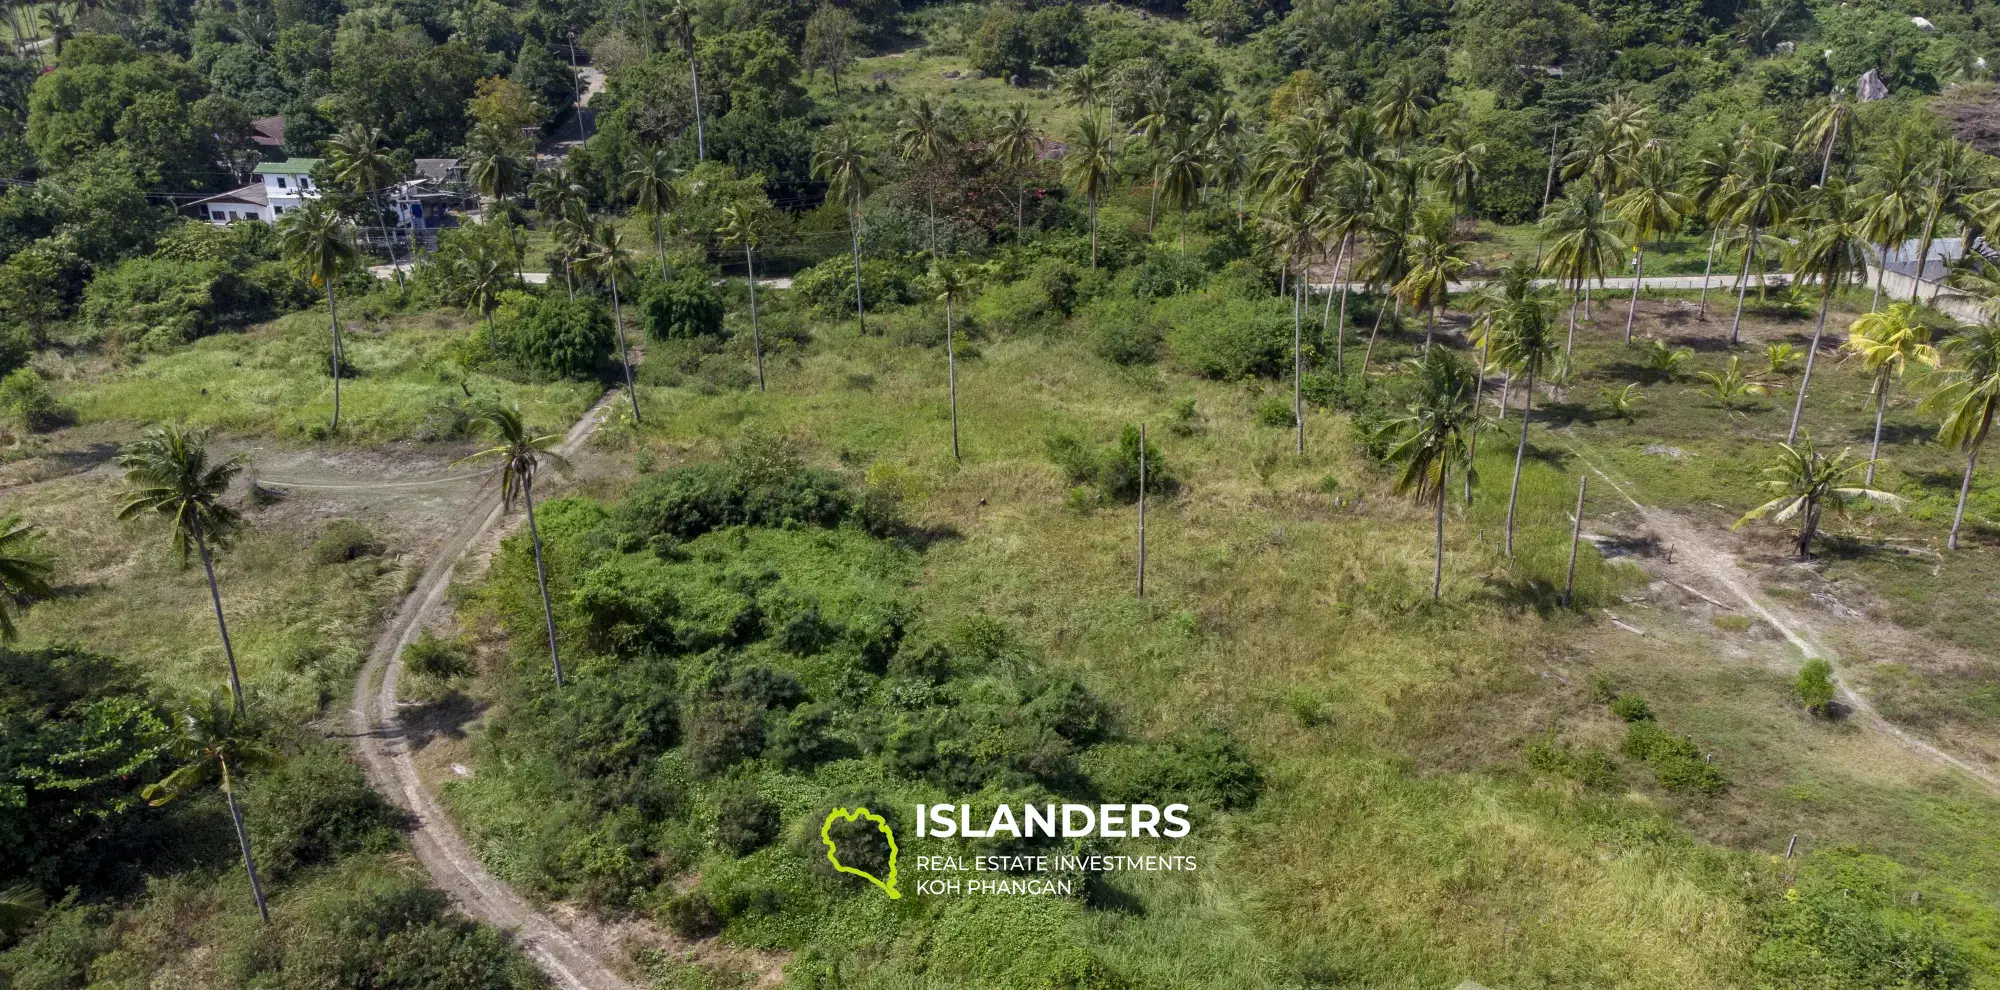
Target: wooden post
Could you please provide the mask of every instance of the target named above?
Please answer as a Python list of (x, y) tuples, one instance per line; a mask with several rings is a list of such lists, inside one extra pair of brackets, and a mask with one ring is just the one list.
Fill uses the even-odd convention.
[(1580, 539), (1581, 522), (1588, 474), (1579, 474), (1579, 488), (1573, 522), (1572, 544), (1569, 554), (1565, 587), (1562, 598), (1562, 605), (1568, 608), (1572, 599), (1577, 556)]
[(1790, 836), (1785, 853), (1785, 859), (1789, 860), (1792, 859), (1798, 835), (1795, 833)]
[(1137, 587), (1137, 597), (1143, 601), (1146, 563), (1145, 517), (1147, 472), (1145, 426), (1143, 422), (1139, 425), (1139, 455), (1138, 540)]

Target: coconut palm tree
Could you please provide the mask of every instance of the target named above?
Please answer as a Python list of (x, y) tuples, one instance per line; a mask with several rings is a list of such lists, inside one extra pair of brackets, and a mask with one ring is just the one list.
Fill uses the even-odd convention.
[(1160, 187), (1160, 168), (1157, 152), (1171, 133), (1188, 129), (1189, 115), (1179, 92), (1162, 76), (1152, 74), (1138, 92), (1138, 101), (1141, 111), (1133, 125), (1142, 142), (1155, 159), (1148, 217), (1148, 234), (1152, 232), (1156, 221)]
[(1322, 245), (1334, 244), (1337, 251), (1330, 276), (1340, 284), (1338, 322), (1329, 324), (1334, 294), (1329, 293), (1328, 302), (1329, 312), (1323, 315), (1323, 331), (1331, 326), (1335, 342), (1335, 373), (1345, 377), (1344, 352), (1345, 320), (1350, 283), (1345, 273), (1346, 264), (1357, 241), (1370, 227), (1373, 208), (1368, 169), (1358, 161), (1349, 160), (1339, 169), (1313, 213), (1315, 237)]
[(1862, 186), (1868, 193), (1865, 236), (1876, 249), (1877, 270), (1871, 312), (1879, 307), (1890, 252), (1916, 232), (1924, 212), (1925, 184), (1925, 148), (1908, 136), (1899, 136), (1887, 142), (1872, 154), (1861, 170)]
[[(386, 212), (381, 201), (381, 191), (397, 179), (397, 170), (385, 147), (383, 134), (380, 130), (357, 122), (348, 124), (327, 140), (326, 149), (334, 179), (373, 205), (377, 218), (370, 226), (380, 225), (380, 216)], [(393, 264), (394, 238), (386, 238), (390, 246)]]
[(507, 134), (498, 124), (483, 122), (474, 127), (467, 140), (467, 173), (480, 196), (489, 204), (500, 205), (508, 203), (523, 190), (525, 167), (516, 148), (519, 142), (518, 136)]
[(1199, 201), (1203, 180), (1206, 151), (1189, 129), (1183, 127), (1173, 131), (1167, 140), (1164, 157), (1159, 169), (1160, 192), (1165, 198), (1168, 206), (1180, 212), (1179, 239), (1182, 248), (1186, 247), (1186, 223), (1188, 210)]
[(1763, 472), (1766, 479), (1760, 486), (1775, 497), (1747, 512), (1733, 524), (1732, 530), (1764, 517), (1780, 523), (1798, 519), (1800, 528), (1793, 544), (1801, 562), (1810, 558), (1810, 545), (1817, 531), (1823, 511), (1828, 504), (1839, 505), (1850, 499), (1860, 498), (1893, 505), (1902, 501), (1898, 496), (1868, 488), (1843, 485), (1850, 476), (1864, 468), (1865, 464), (1852, 460), (1848, 450), (1830, 456), (1818, 450), (1809, 435), (1798, 441), (1781, 444), (1778, 458)]
[(1456, 218), (1448, 204), (1428, 202), (1417, 211), (1414, 236), (1410, 242), (1410, 262), (1408, 272), (1392, 290), (1403, 304), (1424, 313), (1426, 318), (1425, 347), (1430, 347), (1438, 313), (1448, 303), (1450, 283), (1463, 275), (1469, 263), (1460, 254), (1461, 240), (1458, 236)]
[(41, 548), (37, 529), (17, 515), (0, 516), (0, 642), (13, 642), (19, 635), (12, 618), (12, 609), (26, 598), (47, 596), (52, 590), (50, 582), (54, 569), (53, 559)]
[(1456, 120), (1441, 133), (1437, 154), (1430, 164), (1433, 179), (1446, 195), (1459, 215), (1468, 215), (1475, 211), (1482, 161), (1486, 153), (1486, 145), (1476, 140), (1470, 127)]
[(1934, 386), (1920, 404), (1920, 411), (1941, 416), (1939, 443), (1965, 451), (1967, 460), (1947, 545), (1955, 550), (1979, 453), (2000, 410), (2000, 323), (1987, 322), (1962, 329), (1939, 344), (1939, 351), (1948, 364), (1933, 376)]
[(266, 924), (271, 920), (234, 785), (242, 773), (276, 765), (281, 759), (276, 750), (261, 740), (258, 728), (245, 714), (239, 698), (233, 709), (216, 693), (184, 704), (173, 714), (175, 735), (169, 748), (180, 765), (174, 771), (141, 792), (153, 807), (163, 805), (214, 781), (226, 798), (259, 915)]
[(828, 184), (828, 197), (843, 203), (849, 221), (854, 272), (858, 327), (865, 335), (865, 309), (863, 301), (863, 284), (858, 234), (861, 213), (860, 205), (868, 190), (865, 155), (849, 128), (837, 127), (829, 131), (815, 152), (812, 162), (812, 172), (815, 178)]
[(1735, 346), (1739, 340), (1741, 316), (1753, 263), (1759, 246), (1782, 249), (1784, 243), (1765, 234), (1790, 218), (1796, 204), (1796, 195), (1793, 185), (1796, 171), (1785, 149), (1773, 142), (1759, 141), (1739, 161), (1739, 166), (1723, 195), (1720, 205), (1731, 226), (1742, 231), (1743, 265), (1739, 278), (1737, 301), (1730, 334), (1730, 346)]
[(1316, 239), (1312, 215), (1304, 204), (1286, 200), (1266, 216), (1271, 242), (1285, 270), (1297, 270), (1293, 288), (1294, 331), (1293, 344), (1294, 413), (1297, 452), (1303, 453), (1304, 441), (1302, 394), (1302, 317), (1306, 262), (1322, 247)]
[[(1016, 101), (1003, 119), (994, 137), (992, 150), (997, 163), (1020, 174), (1025, 174), (1039, 159), (1041, 148), (1040, 134), (1024, 104)], [(1023, 227), (1026, 189), (1025, 184), (1017, 190), (1017, 212), (1016, 237), (1020, 238)]]
[(695, 15), (693, 0), (667, 0), (662, 22), (682, 51), (690, 66), (691, 90), (697, 141), (697, 162), (705, 161), (705, 144), (704, 117), (697, 57), (695, 53)]
[(207, 448), (209, 433), (203, 429), (186, 429), (170, 422), (151, 427), (120, 453), (115, 462), (124, 469), (126, 485), (116, 515), (122, 522), (150, 512), (169, 520), (170, 545), (184, 567), (192, 551), (202, 561), (229, 673), (229, 685), (239, 712), (243, 707), (243, 694), (232, 645), (222, 607), (212, 559), (213, 552), (226, 548), (241, 525), (241, 514), (220, 502), (241, 465), (234, 457), (212, 464)]
[(1101, 109), (1105, 94), (1104, 82), (1092, 65), (1085, 64), (1064, 74), (1060, 83), (1060, 106), (1080, 108), (1094, 114)]
[[(1500, 272), (1498, 277), (1481, 286), (1473, 295), (1469, 307), (1473, 315), (1469, 330), (1470, 340), (1481, 348), (1474, 396), (1476, 409), (1482, 396), (1484, 380), (1492, 363), (1492, 351), (1498, 328), (1502, 321), (1511, 317), (1511, 307), (1530, 301), (1546, 310), (1546, 291), (1538, 283), (1538, 267), (1524, 258), (1516, 261)], [(1509, 390), (1503, 386), (1499, 415), (1504, 418), (1509, 408)], [(1476, 458), (1477, 429), (1468, 438), (1468, 458)], [(1465, 501), (1470, 505), (1473, 495), (1469, 479), (1465, 487)]]
[(1924, 221), (1920, 237), (1910, 302), (1918, 302), (1922, 275), (1940, 219), (1959, 212), (1968, 199), (1989, 186), (1985, 155), (1964, 142), (1947, 136), (1933, 146), (1926, 165), (1927, 188), (1921, 196)]
[(1687, 198), (1692, 212), (1708, 222), (1711, 230), (1696, 318), (1705, 320), (1706, 303), (1716, 252), (1724, 226), (1721, 207), (1736, 166), (1736, 146), (1728, 141), (1719, 139), (1710, 143), (1694, 160), (1683, 180), (1683, 193)]
[(1456, 465), (1473, 470), (1467, 454), (1467, 439), (1478, 417), (1473, 398), (1476, 374), (1468, 364), (1449, 349), (1437, 347), (1410, 361), (1409, 369), (1415, 380), (1414, 399), (1407, 407), (1408, 415), (1390, 425), (1402, 435), (1389, 452), (1389, 462), (1399, 466), (1394, 490), (1421, 504), (1430, 503), (1434, 509), (1435, 539), (1432, 599), (1437, 600), (1441, 594), (1444, 512), (1450, 472)]
[(1865, 236), (1865, 215), (1859, 203), (1850, 198), (1845, 183), (1835, 180), (1817, 188), (1813, 203), (1807, 212), (1809, 227), (1788, 246), (1784, 264), (1799, 284), (1816, 279), (1820, 287), (1820, 303), (1814, 333), (1795, 400), (1795, 407), (1786, 443), (1797, 440), (1804, 403), (1824, 329), (1831, 297), (1839, 288), (1865, 274), (1869, 248)]
[(493, 315), (500, 304), (504, 293), (519, 284), (511, 257), (493, 238), (480, 238), (467, 247), (443, 254), (437, 263), (445, 265), (443, 280), (445, 287), (456, 297), (464, 297), (468, 309), (479, 314), (486, 324), (489, 337), (494, 333)]
[(565, 684), (535, 511), (533, 484), (543, 466), (566, 467), (564, 459), (551, 448), (561, 439), (559, 434), (536, 435), (525, 425), (518, 404), (493, 405), (480, 414), (479, 421), (490, 428), (497, 442), (492, 446), (468, 456), (459, 462), (492, 462), (499, 482), (503, 508), (511, 509), (517, 494), (524, 505), (536, 567), (538, 586), (543, 606), (555, 684), (559, 688)]
[(659, 146), (634, 150), (626, 161), (623, 176), (624, 194), (640, 212), (650, 217), (652, 221), (661, 280), (666, 281), (668, 276), (664, 247), (663, 224), (665, 215), (678, 204), (679, 196), (673, 181), (678, 171), (671, 166), (669, 155)]
[(0, 890), (0, 937), (11, 938), (26, 930), (33, 922), (43, 914), (47, 906), (46, 897), (40, 889), (28, 883), (17, 883)]
[(334, 282), (341, 267), (351, 262), (357, 255), (350, 225), (320, 198), (311, 198), (278, 219), (276, 230), (280, 250), (296, 271), (314, 287), (323, 287), (327, 294), (332, 336), (331, 365), (333, 380), (333, 408), (331, 430), (338, 433), (340, 408), (340, 379), (346, 372), (337, 307), (337, 294)]
[(573, 216), (587, 217), (588, 192), (575, 178), (570, 167), (564, 162), (537, 172), (528, 189), (528, 194), (534, 201), (543, 227), (551, 233), (564, 274), (568, 297), (573, 300), (575, 293), (575, 280), (573, 268), (578, 252), (574, 251), (575, 238), (566, 237), (565, 220)]
[(1794, 148), (1795, 153), (1802, 155), (1818, 154), (1820, 158), (1819, 183), (1824, 185), (1828, 178), (1830, 163), (1838, 145), (1844, 140), (1851, 150), (1858, 137), (1855, 115), (1855, 104), (1844, 99), (1837, 89), (1829, 97), (1827, 103), (1816, 109), (1803, 126)]
[(1623, 191), (1607, 203), (1607, 208), (1624, 226), (1635, 253), (1635, 277), (1629, 304), (1624, 337), (1627, 344), (1631, 343), (1640, 288), (1643, 282), (1646, 245), (1679, 230), (1682, 219), (1691, 209), (1690, 199), (1677, 189), (1678, 178), (1669, 157), (1664, 151), (1643, 153), (1634, 157), (1632, 172), (1622, 181)]
[(759, 211), (751, 204), (738, 202), (725, 205), (723, 209), (724, 225), (716, 231), (725, 244), (741, 244), (745, 250), (746, 277), (753, 334), (753, 343), (760, 393), (766, 389), (765, 375), (757, 313), (757, 287), (754, 267), (755, 251), (761, 239), (763, 219)]
[(948, 365), (948, 399), (951, 423), (952, 452), (955, 462), (960, 461), (959, 425), (956, 398), (954, 303), (964, 301), (970, 293), (970, 280), (965, 269), (939, 258), (931, 265), (930, 280), (939, 300), (944, 303), (946, 320), (946, 338)]
[(584, 270), (607, 283), (611, 289), (614, 308), (614, 320), (619, 340), (621, 363), (634, 423), (641, 422), (626, 336), (622, 320), (622, 306), (619, 289), (621, 277), (630, 272), (630, 252), (625, 246), (621, 233), (615, 221), (605, 218), (597, 222), (586, 245), (583, 260)]
[(1489, 356), (1495, 363), (1524, 378), (1522, 423), (1511, 483), (1504, 541), (1505, 553), (1511, 557), (1519, 487), (1533, 403), (1535, 377), (1547, 368), (1557, 353), (1555, 333), (1550, 323), (1546, 306), (1532, 290), (1495, 307), (1489, 333)]
[(1550, 241), (1543, 269), (1568, 284), (1572, 292), (1565, 354), (1572, 352), (1577, 321), (1577, 307), (1583, 295), (1585, 280), (1593, 278), (1601, 283), (1608, 268), (1618, 264), (1626, 249), (1624, 242), (1613, 232), (1617, 223), (1607, 211), (1602, 194), (1594, 186), (1572, 186), (1542, 219), (1544, 234)]
[(1113, 160), (1113, 139), (1104, 119), (1097, 115), (1090, 115), (1079, 121), (1072, 135), (1071, 147), (1065, 157), (1063, 166), (1065, 177), (1087, 203), (1091, 233), (1091, 265), (1094, 270), (1097, 266), (1098, 243), (1097, 226), (1097, 205), (1115, 180), (1116, 170)]
[(1321, 187), (1343, 160), (1338, 129), (1315, 113), (1288, 119), (1273, 137), (1258, 165), (1255, 175), (1267, 201), (1284, 201), (1304, 206), (1317, 202)]
[(1940, 353), (1930, 342), (1932, 328), (1925, 322), (1922, 310), (1914, 304), (1894, 303), (1886, 310), (1871, 311), (1853, 322), (1844, 349), (1861, 357), (1863, 369), (1873, 375), (1871, 390), (1878, 400), (1873, 435), (1864, 486), (1872, 488), (1877, 466), (1888, 391), (1894, 379), (1903, 376), (1911, 363), (1934, 369), (1940, 362)]
[(1424, 90), (1421, 82), (1413, 71), (1399, 70), (1389, 76), (1375, 105), (1375, 116), (1384, 134), (1393, 141), (1399, 150), (1422, 130), (1425, 113), (1435, 101)]
[(934, 258), (938, 255), (937, 227), (935, 206), (937, 177), (935, 170), (948, 153), (955, 139), (927, 97), (920, 97), (915, 107), (898, 124), (896, 139), (898, 149), (905, 162), (925, 170), (930, 250)]

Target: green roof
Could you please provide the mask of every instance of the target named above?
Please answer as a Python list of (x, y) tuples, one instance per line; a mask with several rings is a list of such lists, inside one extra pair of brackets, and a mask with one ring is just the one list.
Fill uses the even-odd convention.
[(253, 170), (253, 174), (262, 175), (273, 174), (292, 175), (307, 174), (322, 160), (315, 158), (291, 158), (283, 162), (258, 164)]

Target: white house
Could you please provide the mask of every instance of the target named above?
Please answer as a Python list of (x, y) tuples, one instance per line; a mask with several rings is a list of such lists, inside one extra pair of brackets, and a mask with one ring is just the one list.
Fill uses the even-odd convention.
[(260, 164), (252, 171), (256, 181), (248, 185), (189, 204), (198, 219), (217, 224), (226, 224), (239, 219), (254, 219), (270, 222), (298, 207), (304, 200), (319, 195), (309, 173), (321, 160), (310, 158), (292, 158), (282, 162)]

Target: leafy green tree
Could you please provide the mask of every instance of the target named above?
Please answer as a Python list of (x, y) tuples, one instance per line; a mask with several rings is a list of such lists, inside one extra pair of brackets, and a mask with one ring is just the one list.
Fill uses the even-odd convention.
[(467, 174), (480, 196), (493, 206), (504, 206), (523, 191), (526, 184), (526, 167), (517, 150), (519, 138), (490, 123), (482, 123), (474, 127), (467, 139)]
[(543, 465), (565, 466), (564, 460), (551, 449), (561, 438), (556, 434), (536, 435), (524, 423), (518, 405), (494, 405), (479, 418), (492, 429), (497, 443), (466, 458), (461, 462), (492, 461), (499, 480), (503, 507), (511, 508), (517, 496), (522, 500), (528, 521), (556, 686), (560, 689), (564, 682), (552, 605), (548, 590), (543, 554), (535, 512), (533, 483)]
[(1415, 73), (1406, 67), (1393, 72), (1384, 83), (1375, 105), (1375, 114), (1384, 134), (1400, 149), (1422, 130), (1426, 113), (1434, 102)]
[(802, 52), (804, 67), (809, 79), (818, 69), (824, 69), (831, 74), (835, 97), (840, 96), (840, 78), (852, 61), (856, 38), (860, 31), (860, 26), (852, 13), (829, 2), (822, 2), (806, 23)]
[(1836, 695), (1836, 689), (1831, 664), (1821, 658), (1811, 658), (1801, 668), (1793, 684), (1794, 693), (1810, 714), (1823, 715), (1829, 712)]
[(848, 219), (855, 277), (855, 298), (858, 328), (865, 334), (865, 307), (863, 299), (863, 284), (858, 234), (861, 215), (861, 203), (868, 191), (867, 158), (858, 141), (847, 127), (838, 127), (828, 132), (815, 152), (812, 165), (813, 175), (827, 184), (828, 197), (842, 203)]
[(619, 287), (621, 278), (630, 272), (630, 252), (624, 245), (622, 235), (615, 221), (606, 219), (597, 223), (587, 243), (583, 258), (584, 270), (608, 284), (612, 293), (614, 316), (620, 351), (620, 359), (635, 424), (642, 421), (636, 395), (628, 347), (623, 324)]
[(1076, 126), (1063, 165), (1065, 177), (1087, 203), (1091, 235), (1091, 265), (1094, 270), (1098, 265), (1097, 204), (1110, 190), (1116, 176), (1113, 139), (1103, 116), (1094, 114), (1084, 117)]
[(176, 732), (170, 750), (181, 766), (158, 782), (143, 792), (153, 805), (160, 806), (214, 781), (225, 796), (254, 898), (263, 921), (269, 924), (269, 912), (234, 785), (243, 772), (275, 766), (281, 761), (278, 752), (261, 740), (257, 726), (245, 715), (239, 695), (233, 708), (216, 694), (191, 702), (176, 712), (173, 721)]
[(1444, 553), (1444, 510), (1451, 469), (1460, 466), (1468, 472), (1473, 469), (1467, 455), (1467, 440), (1478, 419), (1473, 397), (1476, 373), (1465, 361), (1447, 348), (1433, 348), (1411, 362), (1410, 372), (1414, 379), (1414, 396), (1407, 408), (1407, 415), (1390, 425), (1401, 437), (1388, 453), (1390, 462), (1399, 466), (1394, 491), (1434, 507), (1435, 541), (1432, 597), (1435, 602), (1440, 596)]
[[(1041, 147), (1040, 134), (1024, 103), (1015, 102), (1002, 120), (992, 142), (992, 150), (997, 163), (1024, 176), (1039, 158)], [(1016, 237), (1020, 239), (1023, 226), (1026, 189), (1024, 185), (1017, 189)]]
[(695, 12), (691, 0), (666, 0), (663, 24), (679, 46), (688, 62), (691, 85), (693, 116), (696, 133), (698, 162), (706, 160), (703, 102), (701, 96), (700, 75), (696, 49)]
[(125, 485), (116, 517), (124, 521), (149, 513), (168, 519), (170, 544), (184, 566), (191, 552), (200, 558), (211, 594), (211, 601), (228, 667), (230, 688), (238, 711), (244, 707), (243, 693), (214, 570), (212, 553), (227, 547), (241, 526), (241, 514), (221, 501), (241, 465), (234, 457), (213, 464), (208, 450), (209, 432), (164, 422), (149, 429), (117, 457), (117, 465), (125, 470)]
[(25, 599), (43, 597), (51, 593), (54, 564), (50, 555), (42, 549), (36, 529), (17, 514), (0, 517), (0, 642), (14, 642), (19, 636), (13, 620), (13, 610)]
[(1414, 234), (1410, 242), (1410, 263), (1408, 272), (1393, 290), (1404, 305), (1423, 312), (1426, 318), (1425, 347), (1430, 347), (1438, 313), (1448, 305), (1450, 284), (1464, 274), (1470, 264), (1461, 255), (1462, 243), (1457, 230), (1456, 218), (1446, 203), (1430, 203), (1418, 209)]
[(1924, 183), (1924, 148), (1908, 136), (1900, 136), (1887, 142), (1873, 153), (1861, 167), (1861, 182), (1868, 195), (1865, 221), (1866, 237), (1876, 249), (1877, 276), (1870, 311), (1879, 308), (1889, 253), (1914, 234), (1923, 211)]
[(1853, 322), (1844, 349), (1861, 357), (1863, 369), (1873, 376), (1871, 390), (1878, 400), (1865, 485), (1872, 488), (1877, 466), (1888, 391), (1894, 379), (1902, 377), (1912, 362), (1935, 369), (1941, 361), (1940, 353), (1930, 342), (1932, 330), (1925, 321), (1922, 310), (1913, 304), (1897, 303), (1884, 310), (1874, 310)]
[(1489, 337), (1490, 355), (1493, 361), (1524, 378), (1522, 422), (1510, 489), (1504, 544), (1505, 553), (1511, 557), (1519, 487), (1533, 403), (1535, 378), (1554, 360), (1558, 350), (1554, 330), (1549, 321), (1546, 305), (1535, 293), (1527, 292), (1493, 307)]
[(340, 269), (354, 260), (358, 253), (352, 239), (350, 226), (319, 198), (312, 198), (278, 219), (277, 232), (281, 252), (302, 278), (315, 287), (323, 287), (327, 293), (332, 336), (331, 367), (334, 395), (331, 431), (338, 433), (340, 408), (340, 381), (347, 369), (342, 346), (335, 283)]
[[(1947, 137), (1932, 146), (1924, 172), (1928, 185), (1921, 198), (1924, 220), (1917, 256), (1919, 276), (1929, 254), (1940, 219), (1956, 211), (1969, 198), (1990, 186), (1993, 172), (1992, 159), (1959, 139)], [(1914, 278), (1910, 302), (1917, 302), (1923, 279)]]
[[(125, 157), (137, 174), (171, 173), (184, 180), (214, 170), (219, 151), (214, 134), (201, 114), (208, 81), (179, 58), (142, 53), (124, 38), (85, 33), (70, 40), (62, 64), (38, 80), (30, 96), (25, 138), (40, 162), (62, 165), (91, 157), (101, 151), (115, 151)], [(198, 182), (176, 182), (186, 187), (201, 188)]]
[(1843, 484), (1854, 474), (1865, 469), (1866, 463), (1853, 460), (1846, 449), (1831, 457), (1819, 450), (1808, 436), (1799, 442), (1781, 444), (1777, 459), (1763, 471), (1766, 479), (1760, 486), (1775, 497), (1744, 514), (1731, 528), (1739, 528), (1751, 521), (1768, 518), (1781, 524), (1797, 519), (1800, 528), (1793, 544), (1801, 561), (1810, 559), (1810, 547), (1827, 504), (1839, 505), (1850, 499), (1860, 498), (1893, 505), (1902, 501), (1898, 496), (1864, 487), (1851, 487)]
[(1988, 322), (1961, 329), (1938, 347), (1947, 365), (1935, 375), (1933, 387), (1920, 403), (1921, 410), (1941, 417), (1939, 443), (1966, 451), (1967, 460), (1948, 541), (1948, 549), (1957, 549), (1958, 537), (1978, 457), (1996, 417), (2000, 415), (2000, 323)]
[(1738, 295), (1729, 341), (1732, 347), (1738, 344), (1742, 310), (1757, 249), (1762, 245), (1782, 249), (1785, 243), (1764, 234), (1785, 222), (1793, 213), (1797, 198), (1794, 186), (1796, 171), (1783, 147), (1773, 142), (1759, 140), (1744, 153), (1718, 204), (1729, 225), (1740, 231), (1744, 260), (1738, 282)]
[(1820, 284), (1820, 304), (1812, 341), (1807, 350), (1804, 372), (1799, 383), (1787, 443), (1797, 440), (1804, 403), (1820, 344), (1832, 295), (1847, 283), (1865, 275), (1869, 249), (1865, 237), (1865, 216), (1860, 205), (1851, 198), (1845, 184), (1836, 180), (1819, 186), (1807, 212), (1809, 226), (1789, 246), (1785, 264), (1800, 284), (1812, 279)]
[(543, 129), (545, 133), (554, 133), (573, 112), (579, 89), (576, 76), (570, 67), (557, 60), (545, 46), (531, 37), (522, 41), (509, 78), (529, 92), (540, 105), (551, 109), (551, 114)]
[(669, 155), (659, 145), (634, 151), (627, 160), (623, 177), (625, 194), (639, 211), (652, 219), (661, 280), (667, 279), (667, 267), (664, 246), (664, 218), (678, 203), (678, 192), (674, 182), (677, 170), (671, 167)]

